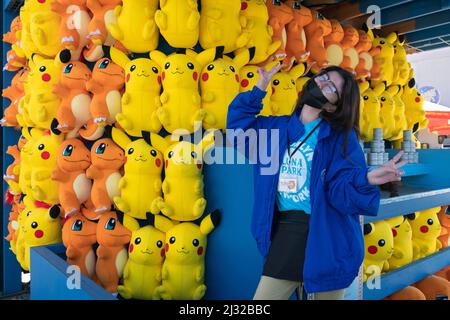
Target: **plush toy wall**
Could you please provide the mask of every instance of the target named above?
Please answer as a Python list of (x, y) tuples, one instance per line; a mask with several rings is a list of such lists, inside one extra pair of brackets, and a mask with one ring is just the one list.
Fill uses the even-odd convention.
[[(214, 147), (214, 133), (206, 134), (203, 139), (190, 144), (182, 138), (203, 130), (225, 130), (229, 102), (240, 92), (251, 90), (257, 81), (259, 66), (269, 69), (279, 60), (284, 66), (268, 87), (261, 115), (287, 116), (293, 112), (298, 95), (308, 78), (328, 65), (338, 65), (353, 73), (361, 83), (361, 130), (365, 141), (371, 141), (374, 128), (384, 128), (386, 140), (399, 140), (403, 130), (424, 128), (427, 124), (423, 109), (423, 99), (415, 88), (414, 75), (406, 59), (402, 41), (394, 34), (382, 39), (369, 30), (358, 30), (331, 20), (295, 1), (268, 2), (256, 0), (202, 1), (188, 0), (67, 0), (36, 1), (26, 0), (18, 16), (2, 39), (13, 46), (4, 70), (15, 73), (12, 84), (1, 94), (10, 101), (0, 124), (21, 130), (21, 139), (7, 151), (14, 158), (4, 177), (8, 185), (7, 199), (12, 204), (8, 240), (22, 268), (29, 269), (29, 247), (63, 241), (67, 249), (67, 262), (81, 266), (83, 272), (111, 292), (118, 292), (125, 298), (201, 299), (207, 290), (204, 277), (207, 236), (219, 223), (221, 214), (213, 209), (207, 213), (208, 193), (203, 184), (204, 155)], [(374, 259), (386, 271), (409, 261), (409, 250), (405, 254), (404, 243), (393, 238), (393, 252)], [(186, 259), (179, 259), (172, 248), (186, 242), (193, 251)], [(180, 270), (189, 264), (196, 276), (182, 285)], [(155, 259), (145, 259), (136, 248), (157, 252)], [(381, 228), (375, 225), (371, 232), (391, 234), (385, 223)], [(143, 281), (151, 293), (136, 288)], [(170, 133), (176, 140), (165, 139)]]

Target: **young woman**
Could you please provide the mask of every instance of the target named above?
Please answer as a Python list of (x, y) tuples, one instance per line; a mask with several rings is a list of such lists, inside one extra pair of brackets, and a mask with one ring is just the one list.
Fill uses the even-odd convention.
[(299, 286), (303, 285), (307, 293), (314, 293), (314, 299), (343, 299), (344, 291), (356, 278), (364, 256), (364, 245), (359, 215), (377, 215), (380, 201), (380, 192), (377, 185), (400, 180), (403, 172), (398, 169), (406, 163), (399, 162), (402, 153), (397, 154), (392, 160), (369, 172), (358, 138), (359, 132), (360, 95), (358, 85), (352, 74), (338, 67), (328, 67), (306, 83), (292, 116), (272, 117), (257, 117), (262, 107), (262, 100), (273, 75), (282, 67), (278, 65), (267, 71), (261, 67), (259, 71), (259, 81), (251, 91), (239, 94), (230, 105), (228, 113), (227, 129), (268, 129), (267, 143), (271, 141), (271, 129), (278, 129), (278, 146), (269, 146), (268, 150), (275, 149), (281, 162), (277, 174), (263, 175), (261, 169), (267, 166), (258, 161), (254, 173), (254, 188), (255, 197), (252, 221), (252, 231), (260, 251), (265, 258), (264, 268), (254, 299), (288, 299)]

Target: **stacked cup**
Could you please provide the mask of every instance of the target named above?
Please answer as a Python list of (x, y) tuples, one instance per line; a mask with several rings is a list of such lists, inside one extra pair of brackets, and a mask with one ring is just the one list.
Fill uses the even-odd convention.
[(412, 131), (410, 130), (404, 130), (403, 132), (403, 136), (402, 149), (404, 152), (402, 159), (408, 161), (408, 163), (418, 163), (419, 161), (419, 155), (416, 150), (416, 143), (413, 141), (412, 136)]
[(367, 157), (368, 163), (368, 165), (373, 166), (382, 165), (383, 163), (388, 161), (389, 159), (388, 153), (385, 152), (385, 146), (383, 138), (383, 132), (382, 128), (374, 128), (373, 131), (373, 140), (371, 143), (370, 150), (370, 154), (369, 152)]

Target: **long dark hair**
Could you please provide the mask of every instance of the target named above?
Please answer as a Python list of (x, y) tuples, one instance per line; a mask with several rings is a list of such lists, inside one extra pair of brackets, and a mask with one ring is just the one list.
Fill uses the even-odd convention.
[[(308, 81), (314, 81), (315, 77), (326, 72), (330, 72), (334, 71), (340, 74), (344, 82), (342, 92), (339, 100), (336, 104), (337, 109), (333, 112), (328, 112), (323, 109), (319, 116), (328, 122), (334, 131), (339, 132), (343, 132), (344, 136), (343, 153), (346, 154), (348, 141), (351, 130), (354, 129), (359, 139), (360, 137), (360, 130), (359, 126), (360, 118), (360, 92), (358, 84), (353, 74), (337, 66), (331, 66), (321, 70), (321, 72)], [(296, 111), (303, 107), (298, 101), (296, 107)]]

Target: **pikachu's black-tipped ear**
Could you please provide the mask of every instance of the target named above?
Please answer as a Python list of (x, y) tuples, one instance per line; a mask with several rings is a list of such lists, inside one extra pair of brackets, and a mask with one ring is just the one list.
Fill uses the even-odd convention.
[(250, 48), (249, 49), (249, 53), (250, 57), (249, 61), (252, 61), (255, 56), (256, 52), (256, 47), (252, 47)]
[(103, 138), (107, 138), (112, 139), (112, 128), (114, 128), (110, 125), (109, 125), (105, 127), (104, 130)]
[(59, 59), (63, 64), (68, 63), (72, 59), (70, 50), (66, 49), (65, 49), (61, 51), (59, 55)]
[(52, 206), (49, 210), (49, 214), (52, 219), (55, 219), (59, 217), (61, 213), (61, 208), (57, 205)]
[(408, 220), (415, 220), (416, 218), (416, 214), (414, 213), (412, 213), (405, 216)]
[(151, 137), (151, 133), (147, 131), (142, 131), (142, 136), (144, 140), (148, 145), (152, 146)]
[(367, 235), (371, 233), (373, 229), (373, 225), (370, 223), (366, 223), (368, 224), (364, 224), (364, 235)]
[(111, 59), (110, 48), (110, 46), (105, 46), (104, 44), (102, 47), (104, 55), (104, 57), (109, 58), (107, 59)]
[(418, 122), (416, 122), (413, 126), (412, 132), (415, 133), (418, 131), (420, 126)]
[(415, 78), (411, 78), (413, 79), (410, 79), (408, 83), (408, 87), (412, 89), (413, 88), (415, 87), (416, 83)]
[(124, 217), (124, 213), (120, 211), (116, 211), (115, 214), (116, 212), (117, 219), (120, 223), (121, 224), (123, 225)]
[(178, 48), (176, 51), (177, 54), (186, 54), (186, 49), (184, 48)]
[(216, 60), (220, 58), (223, 58), (224, 52), (225, 47), (223, 46), (219, 46), (217, 47), (216, 48), (216, 53), (214, 61), (215, 60)]
[(51, 123), (51, 124), (50, 128), (52, 133), (56, 135), (60, 135), (61, 133), (62, 132), (58, 129), (57, 128), (59, 125), (58, 119), (54, 118)]

